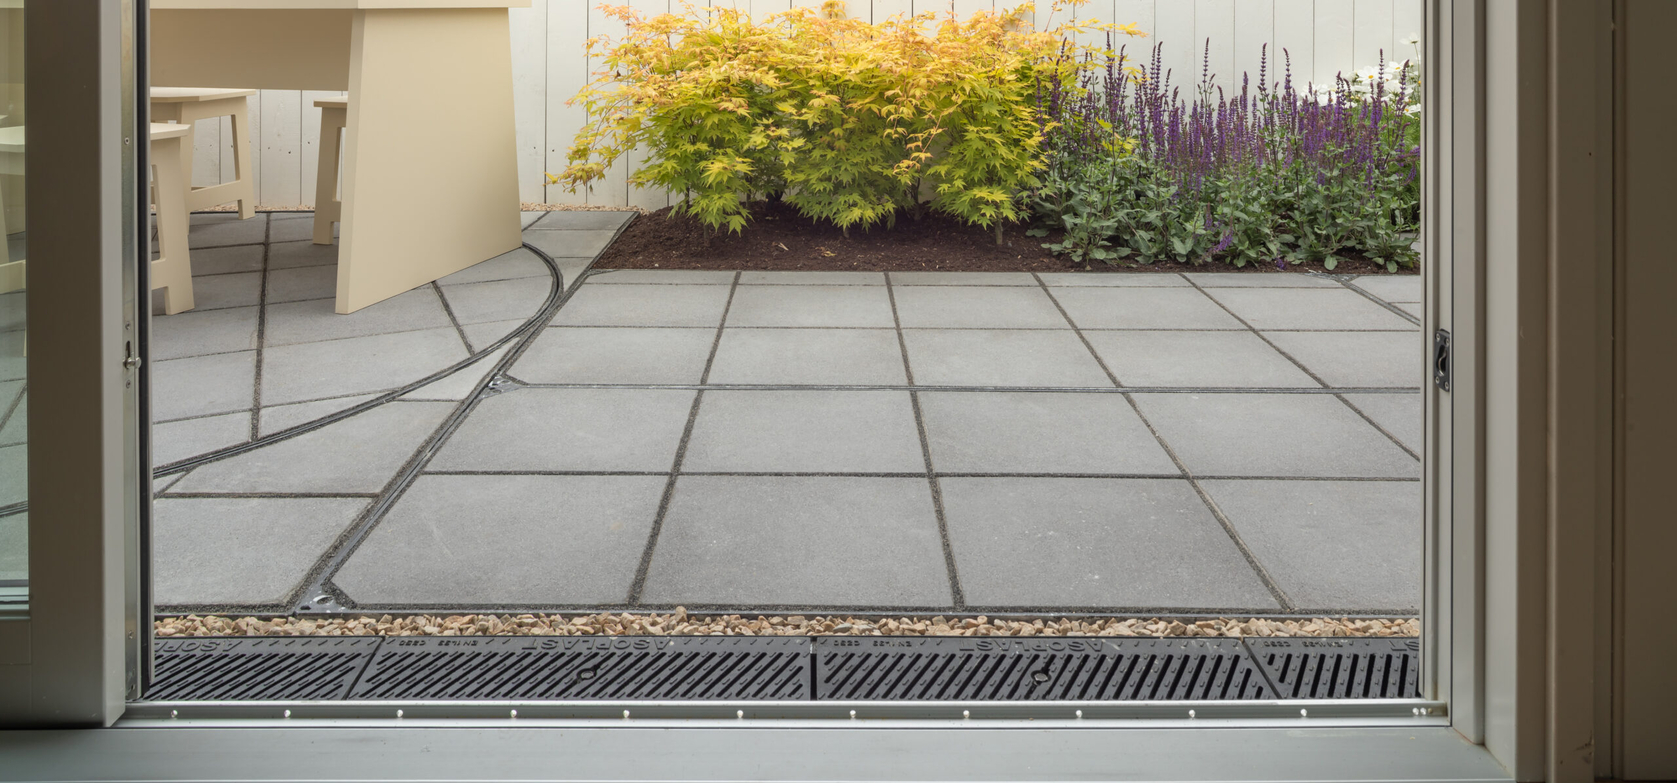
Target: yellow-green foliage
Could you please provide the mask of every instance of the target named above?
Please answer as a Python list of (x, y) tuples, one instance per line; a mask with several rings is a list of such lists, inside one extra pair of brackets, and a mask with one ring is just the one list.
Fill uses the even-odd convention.
[(756, 21), (734, 8), (685, 8), (684, 12), (643, 18), (627, 7), (604, 7), (605, 12), (627, 23), (622, 40), (592, 39), (589, 52), (606, 65), (573, 101), (585, 105), (590, 120), (575, 139), (566, 171), (549, 179), (577, 188), (598, 179), (631, 148), (640, 147), (646, 160), (628, 179), (634, 185), (665, 188), (684, 197), (679, 206), (714, 228), (742, 229), (748, 216), (743, 202), (757, 198), (783, 198), (808, 216), (846, 227), (890, 221), (900, 208), (920, 209), (922, 192), (934, 193), (929, 206), (983, 226), (1018, 220), (1017, 195), (1037, 184), (1043, 130), (1036, 103), (1039, 79), (1057, 70), (1063, 83), (1077, 83), (1067, 72), (1086, 67), (1070, 36), (1107, 31), (1136, 35), (1134, 29), (1087, 21), (1035, 30), (1028, 5), (1005, 13), (981, 12), (965, 20), (930, 13), (872, 24), (847, 18), (841, 1), (828, 0), (820, 13), (801, 7)]

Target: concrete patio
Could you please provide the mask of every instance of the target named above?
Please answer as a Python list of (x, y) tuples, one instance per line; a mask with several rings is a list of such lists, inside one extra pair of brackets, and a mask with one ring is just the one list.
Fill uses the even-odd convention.
[[(165, 610), (288, 610), (326, 594), (332, 606), (369, 611), (671, 607), (779, 611), (1414, 614), (1421, 594), (1421, 346), (1418, 278), (1240, 274), (868, 273), (596, 270), (576, 279), (624, 218), (621, 213), (560, 212), (527, 216), (526, 240), (557, 258), (571, 296), (542, 327), (447, 378), (329, 426), (158, 479), (154, 534), (156, 602)], [(194, 227), (196, 269), (228, 292), (224, 306), (156, 320), (157, 464), (182, 460), (366, 401), (459, 361), (519, 327), (547, 297), (551, 277), (534, 253), (511, 253), (352, 316), (286, 299), (296, 269), (331, 268), (327, 249), (285, 247), (293, 223), (305, 238), (307, 221), (274, 215), (261, 230), (202, 216)], [(190, 316), (209, 325), (181, 329), (168, 322)], [(321, 270), (312, 293), (331, 296)], [(291, 266), (306, 251), (324, 262)]]

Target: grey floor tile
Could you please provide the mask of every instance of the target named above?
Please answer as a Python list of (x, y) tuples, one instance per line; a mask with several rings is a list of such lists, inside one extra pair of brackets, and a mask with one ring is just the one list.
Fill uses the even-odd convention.
[(682, 468), (691, 472), (812, 472), (835, 473), (893, 472), (924, 473), (925, 465), (909, 393), (900, 391), (712, 391), (704, 393)]
[(678, 480), (662, 529), (642, 598), (654, 604), (820, 607), (947, 607), (953, 603), (929, 487), (924, 479), (836, 477), (683, 477)]
[(24, 354), (26, 339), (26, 331), (21, 329), (8, 332), (0, 332), (0, 380), (13, 380), (25, 378), (27, 372), (27, 363)]
[(469, 356), (453, 326), (436, 329), (271, 347), (265, 350), (263, 356), (262, 402), (276, 405), (339, 396), (389, 390), (413, 382), (462, 360)]
[(288, 404), (263, 407), (259, 412), (259, 436), (265, 436), (292, 427), (316, 420), (374, 398), (376, 395), (367, 394)]
[(255, 450), (196, 468), (172, 491), (215, 493), (304, 493), (327, 494), (373, 493), (380, 491), (455, 406), (448, 402), (392, 402), (309, 432)]
[(1342, 287), (1335, 289), (1213, 289), (1207, 292), (1257, 330), (1281, 330), (1414, 329), (1414, 325), (1359, 294)]
[(291, 242), (275, 242), (268, 246), (268, 266), (269, 270), (299, 267), (336, 264), (338, 259), (338, 245), (315, 245), (308, 241), (293, 241)]
[(333, 578), (357, 602), (376, 605), (619, 604), (627, 599), (668, 479), (660, 476), (422, 475)]
[(267, 302), (271, 305), (281, 303), (335, 298), (338, 275), (338, 268), (336, 264), (273, 269), (268, 274)]
[[(193, 277), (194, 313), (223, 308), (253, 306), (260, 303), (261, 287), (261, 274), (257, 272), (227, 274), (198, 274)], [(153, 295), (154, 302), (153, 315), (162, 315), (162, 290), (154, 290)]]
[(369, 503), (364, 499), (314, 498), (162, 498), (153, 504), (153, 578), (155, 602), (162, 606), (179, 605), (253, 606), (283, 603), (299, 586), (310, 569)]
[(152, 482), (154, 497), (160, 495), (175, 483), (179, 481), (183, 476), (182, 474), (173, 474), (154, 478)]
[(303, 301), (272, 305), (267, 308), (265, 333), (266, 347), (270, 347), (453, 326), (434, 289), (426, 285), (369, 306), (350, 314), (335, 313), (335, 301), (328, 299)]
[(891, 272), (890, 277), (891, 284), (898, 286), (1018, 286), (1037, 287), (1038, 283), (1030, 273), (1024, 272)]
[(1177, 329), (1201, 330), (1244, 329), (1240, 323), (1202, 293), (1190, 288), (1145, 288), (1112, 286), (1108, 287), (1077, 287), (1053, 288), (1053, 295), (1072, 320), (1082, 329), (1147, 329), (1154, 330)]
[(1420, 608), (1423, 565), (1422, 486), (1420, 482), (1254, 481), (1207, 481), (1203, 485), (1257, 559), (1299, 610), (1314, 612), (1390, 611), (1410, 614)]
[(1127, 401), (1117, 394), (929, 392), (918, 395), (935, 470), (945, 473), (1016, 473), (1181, 475), (1171, 460)]
[(314, 210), (292, 210), (290, 211), (271, 211), (267, 213), (272, 221), (295, 220), (308, 220), (312, 222), (315, 215)]
[(1418, 320), (1423, 318), (1423, 306), (1419, 303), (1398, 303), (1394, 305)]
[(590, 276), (588, 284), (659, 284), (682, 285), (731, 285), (736, 275), (734, 271), (716, 270), (607, 269)]
[(232, 354), (218, 354), (152, 363), (151, 383), (152, 414), (154, 422), (250, 409), (254, 403), (255, 351), (246, 351)]
[(715, 327), (719, 325), (728, 300), (730, 288), (721, 286), (613, 285), (593, 285), (585, 282), (581, 289), (561, 308), (553, 321), (554, 325)]
[(548, 214), (546, 211), (525, 211), (521, 213), (521, 220), (520, 222), (521, 228), (527, 228)]
[(266, 249), (260, 245), (241, 246), (195, 249), (190, 254), (190, 264), (194, 275), (212, 275), (245, 272), (261, 272)]
[(731, 327), (857, 327), (894, 328), (889, 295), (884, 286), (741, 286), (736, 290), (726, 324)]
[[(304, 240), (312, 240), (314, 231), (313, 213), (297, 213), (294, 219), (276, 219), (272, 221), (269, 230), (269, 241), (274, 243)], [(333, 228), (333, 236), (338, 237), (341, 231), (341, 223), (334, 223)]]
[(430, 469), (438, 471), (582, 471), (589, 472), (622, 471), (669, 472), (690, 413), (695, 392), (683, 390), (522, 389), (487, 398), (479, 404), (432, 461)]
[(1133, 395), (1145, 416), (1190, 472), (1198, 476), (1339, 477), (1409, 478), (1419, 476), (1419, 463), (1333, 396), (1318, 394), (1211, 394), (1139, 394)]
[[(189, 214), (189, 227), (209, 226), (219, 224), (229, 224), (238, 223), (242, 220), (237, 212), (223, 211), (197, 211)], [(253, 220), (266, 220), (267, 213), (259, 213)]]
[(656, 328), (552, 327), (544, 330), (509, 371), (515, 378), (532, 383), (695, 384), (700, 382), (716, 336), (714, 328)]
[(28, 399), (25, 393), (0, 428), (0, 446), (7, 446), (27, 443), (27, 419)]
[(1273, 611), (1280, 607), (1187, 481), (1168, 479), (1008, 478), (949, 478), (940, 482), (947, 526), (966, 602), (971, 606), (1063, 609), (1198, 610)]
[(231, 218), (206, 221), (190, 226), (188, 236), (188, 245), (190, 249), (235, 245), (246, 245), (264, 242), (268, 228), (268, 218), (264, 213), (246, 220)]
[(740, 274), (740, 285), (886, 285), (885, 275), (879, 272), (830, 271), (745, 271)]
[(0, 505), (10, 505), (28, 500), (28, 480), (27, 455), (28, 449), (25, 444), (0, 448)]
[(525, 321), (517, 320), (462, 325), (462, 329), (473, 352), (481, 352), (497, 341), (524, 325)]
[(615, 229), (593, 230), (544, 230), (539, 223), (535, 228), (522, 232), (523, 241), (537, 248), (552, 257), (593, 257), (603, 251), (615, 234)]
[(1185, 277), (1197, 285), (1206, 288), (1343, 288), (1336, 280), (1325, 276), (1305, 273), (1259, 272), (1223, 272), (1219, 273), (1186, 273)]
[(1264, 335), (1332, 387), (1420, 387), (1426, 369), (1422, 336), (1414, 330), (1398, 332), (1272, 332)]
[(538, 230), (573, 230), (596, 231), (614, 231), (627, 222), (638, 217), (636, 212), (625, 210), (618, 211), (608, 210), (557, 210), (548, 212), (536, 225), (529, 227)]
[(444, 286), (441, 290), (456, 320), (462, 324), (528, 319), (536, 314), (545, 302), (552, 289), (550, 282), (531, 279), (514, 279)]
[(1038, 277), (1049, 287), (1191, 287), (1182, 276), (1174, 273), (1110, 272), (1068, 272), (1064, 273), (1039, 273)]
[(902, 352), (895, 329), (728, 329), (723, 332), (708, 382), (716, 384), (879, 385), (904, 385), (906, 381)]
[(1352, 284), (1388, 302), (1399, 303), (1417, 303), (1421, 301), (1422, 290), (1420, 274), (1393, 274), (1361, 276), (1351, 280)]
[(593, 259), (585, 258), (575, 258), (559, 257), (554, 259), (558, 267), (562, 286), (567, 290), (575, 288), (591, 264)]
[(1111, 387), (1112, 383), (1076, 334), (1068, 330), (905, 330), (903, 335), (915, 384), (925, 386), (1096, 387)]
[(1249, 331), (1089, 331), (1084, 334), (1106, 365), (1123, 385), (1137, 387), (1177, 387), (1181, 388), (1232, 387), (1263, 388), (1321, 386), (1296, 365)]
[(536, 277), (548, 277), (552, 273), (541, 259), (526, 249), (520, 248), (482, 262), (442, 278), (438, 281), (442, 286)]
[(158, 361), (211, 354), (251, 350), (257, 348), (257, 325), (260, 308), (252, 306), (218, 310), (188, 311), (174, 315), (156, 315), (152, 321), (151, 355), (154, 361)]
[(404, 395), (399, 399), (408, 400), (462, 400), (475, 392), (483, 380), (495, 367), (511, 346), (504, 346), (463, 368)]
[(893, 289), (898, 316), (904, 328), (1066, 329), (1071, 327), (1041, 287), (976, 287), (928, 286), (898, 286)]
[(26, 512), (0, 518), (0, 580), (22, 580), (28, 578), (28, 516)]
[(152, 464), (162, 466), (248, 441), (250, 437), (251, 417), (248, 412), (233, 413), (159, 424), (152, 427)]
[(1363, 413), (1413, 451), (1419, 453), (1423, 446), (1424, 419), (1423, 412), (1423, 394), (1349, 394), (1345, 396), (1349, 403)]

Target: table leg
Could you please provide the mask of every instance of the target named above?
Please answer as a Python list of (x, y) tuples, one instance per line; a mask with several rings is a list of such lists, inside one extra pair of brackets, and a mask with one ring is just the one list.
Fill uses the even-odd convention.
[(152, 162), (155, 173), (155, 194), (159, 257), (151, 262), (151, 289), (164, 288), (164, 309), (166, 314), (171, 315), (193, 309), (195, 305), (188, 245), (189, 220), (186, 202), (187, 183), (184, 179), (184, 159), (191, 157), (186, 150), (190, 135), (156, 140), (151, 145)]
[(349, 313), (519, 247), (520, 239), (509, 19), (505, 8), (494, 9), (356, 10), (351, 40), (350, 103), (344, 144), (345, 164), (336, 312)]

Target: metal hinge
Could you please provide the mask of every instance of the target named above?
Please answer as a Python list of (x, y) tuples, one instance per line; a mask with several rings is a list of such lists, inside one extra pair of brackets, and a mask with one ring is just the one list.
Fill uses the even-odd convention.
[(1453, 361), (1451, 349), (1451, 333), (1444, 329), (1438, 329), (1435, 334), (1434, 347), (1432, 361), (1434, 385), (1440, 390), (1446, 392), (1451, 390)]

